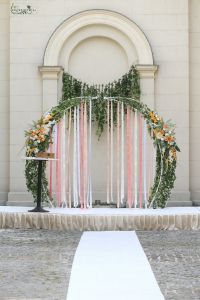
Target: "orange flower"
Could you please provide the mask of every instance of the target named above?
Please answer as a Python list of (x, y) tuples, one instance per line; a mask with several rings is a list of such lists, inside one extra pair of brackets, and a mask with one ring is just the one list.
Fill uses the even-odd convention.
[(30, 154), (31, 154), (37, 149), (35, 148), (31, 148), (33, 149), (29, 149), (28, 152)]
[(39, 136), (38, 138), (41, 142), (45, 141), (45, 137), (43, 136)]
[(39, 129), (40, 133), (44, 133), (45, 131), (46, 130), (42, 127)]
[(157, 119), (154, 113), (152, 112), (150, 112), (149, 115), (151, 119), (154, 123), (157, 123)]
[(45, 124), (49, 122), (52, 118), (52, 117), (53, 116), (50, 115), (46, 116), (43, 120), (44, 125)]
[(157, 128), (157, 129), (154, 130), (154, 133), (157, 139), (160, 139), (164, 137), (164, 131)]
[(170, 156), (174, 159), (176, 159), (176, 151), (173, 147), (173, 149), (170, 149)]
[(165, 136), (164, 140), (167, 142), (169, 142), (169, 143), (174, 141), (174, 137), (170, 136)]

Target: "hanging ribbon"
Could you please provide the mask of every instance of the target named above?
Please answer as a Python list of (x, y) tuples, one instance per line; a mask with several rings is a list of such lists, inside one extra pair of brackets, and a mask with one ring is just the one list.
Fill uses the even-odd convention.
[(132, 204), (132, 153), (131, 136), (131, 131), (130, 114), (130, 109), (128, 105), (127, 107), (126, 123), (127, 137), (127, 172), (128, 170), (127, 179), (127, 199), (129, 208), (131, 208)]
[[(49, 165), (49, 187), (50, 201), (52, 201), (53, 197), (52, 187), (53, 179), (53, 162), (54, 161), (50, 160)], [(50, 144), (49, 149), (51, 155), (53, 152), (53, 145), (52, 136), (52, 132), (51, 130), (50, 137)]]
[(61, 122), (61, 200), (62, 206), (66, 205), (66, 164), (65, 166), (66, 160), (66, 154), (65, 150), (66, 146), (65, 144), (66, 138), (65, 140), (66, 130), (66, 120), (65, 113), (63, 119)]
[(148, 135), (148, 147), (149, 151), (147, 153), (149, 154), (148, 159), (148, 186), (147, 190), (148, 194), (148, 198), (149, 200), (150, 193), (150, 189), (152, 185), (153, 181), (153, 145), (151, 135), (152, 134)]
[(110, 198), (112, 203), (113, 201), (113, 101), (111, 98), (111, 108), (110, 125), (110, 154), (111, 152), (110, 157)]
[(147, 209), (147, 128), (146, 123), (143, 119), (143, 125), (144, 123), (143, 130), (143, 174), (144, 172), (143, 177), (144, 194), (145, 209), (146, 207)]
[(142, 208), (143, 192), (142, 188), (143, 188), (142, 180), (143, 174), (143, 163), (142, 159), (143, 161), (142, 144), (143, 134), (142, 129), (143, 129), (142, 127), (143, 123), (142, 116), (140, 113), (140, 141), (139, 139), (140, 145), (139, 147), (140, 151), (140, 168), (139, 185), (139, 202), (140, 208)]
[(84, 130), (84, 105), (82, 100), (81, 103), (80, 120), (80, 201), (81, 209), (85, 208), (84, 207), (84, 136), (83, 138)]
[(80, 202), (80, 107), (78, 104), (77, 109), (77, 199), (78, 197), (77, 201)]
[(90, 205), (87, 202), (87, 192), (88, 180), (88, 165), (87, 161), (88, 159), (88, 155), (87, 150), (88, 152), (87, 141), (87, 109), (87, 103), (85, 100), (84, 105), (84, 137), (84, 208), (86, 208)]
[(57, 139), (56, 148), (57, 146), (56, 151), (56, 160), (57, 158), (56, 163), (56, 192), (57, 206), (60, 207), (61, 203), (61, 198), (60, 181), (60, 166), (61, 164), (60, 159), (61, 161), (60, 152), (60, 123), (58, 123), (57, 126)]
[(107, 103), (107, 204), (111, 203), (110, 202), (110, 101), (108, 98)]
[(136, 208), (138, 204), (138, 163), (137, 165), (138, 159), (138, 114), (137, 110), (135, 110), (134, 119), (134, 189), (135, 193), (134, 198), (134, 207)]
[(132, 134), (131, 139), (132, 137), (132, 206), (136, 207), (135, 206), (135, 186), (134, 182), (135, 178), (135, 171), (134, 167), (135, 161), (134, 162), (135, 156), (134, 152), (135, 148), (134, 146), (135, 138), (135, 131), (134, 133), (135, 127), (134, 129), (135, 123), (134, 124), (135, 120), (135, 113), (132, 109), (131, 112), (131, 120)]
[(77, 109), (78, 108), (74, 107), (74, 131), (73, 129), (74, 133), (73, 152), (73, 206), (76, 207), (78, 206), (78, 202), (77, 185)]
[(124, 104), (125, 103), (121, 102), (121, 204), (123, 204), (124, 198)]
[(90, 97), (89, 104), (89, 151), (89, 161), (88, 178), (88, 204), (91, 209), (92, 207), (92, 188), (91, 171), (91, 163), (92, 147), (92, 101)]
[(117, 206), (119, 209), (120, 205), (120, 185), (119, 187), (120, 181), (120, 104), (118, 100), (117, 105)]
[(71, 150), (70, 152), (71, 145), (70, 140), (71, 142), (71, 126), (72, 116), (71, 118), (72, 112), (70, 107), (69, 111), (68, 122), (68, 147), (67, 151), (68, 155), (68, 173), (67, 171), (68, 175), (68, 197), (69, 207), (71, 208), (72, 205), (71, 200), (71, 173), (70, 175), (71, 167), (71, 161), (70, 157), (72, 156), (70, 154)]

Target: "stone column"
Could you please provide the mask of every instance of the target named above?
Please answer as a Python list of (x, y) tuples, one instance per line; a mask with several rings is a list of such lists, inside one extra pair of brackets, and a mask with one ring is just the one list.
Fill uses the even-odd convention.
[(141, 94), (141, 102), (145, 103), (149, 108), (153, 109), (155, 108), (155, 104), (154, 97), (155, 99), (154, 83), (156, 71), (158, 70), (158, 66), (156, 65), (136, 65), (136, 68), (139, 73), (140, 78)]
[(39, 69), (40, 73), (41, 71), (43, 82), (43, 95), (42, 108), (43, 112), (47, 111), (49, 109), (54, 106), (56, 106), (59, 99), (58, 99), (60, 95), (58, 88), (58, 83), (59, 77), (62, 73), (63, 69), (61, 66), (40, 66)]

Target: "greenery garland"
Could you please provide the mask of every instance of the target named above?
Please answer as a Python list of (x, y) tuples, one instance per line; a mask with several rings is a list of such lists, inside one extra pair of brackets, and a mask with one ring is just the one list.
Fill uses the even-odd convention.
[[(26, 133), (26, 155), (34, 157), (40, 152), (47, 151), (51, 142), (51, 136), (54, 125), (59, 122), (68, 111), (72, 107), (72, 118), (73, 116), (73, 108), (79, 105), (81, 101), (90, 101), (90, 99), (95, 97), (92, 113), (92, 121), (96, 123), (97, 127), (97, 135), (100, 138), (106, 124), (106, 113), (107, 101), (113, 99), (113, 108), (114, 124), (116, 121), (117, 101), (124, 102), (124, 113), (126, 113), (127, 104), (133, 111), (137, 110), (142, 114), (147, 124), (149, 133), (153, 140), (154, 144), (157, 148), (156, 165), (156, 173), (149, 200), (149, 207), (165, 207), (171, 193), (176, 178), (175, 174), (176, 166), (176, 152), (180, 151), (176, 143), (175, 138), (174, 126), (170, 120), (166, 122), (155, 112), (151, 110), (144, 104), (139, 101), (140, 92), (139, 83), (139, 78), (136, 70), (133, 66), (129, 72), (117, 81), (111, 84), (96, 87), (85, 84), (75, 79), (65, 72), (63, 76), (63, 94), (62, 99), (59, 104), (43, 115), (40, 120), (34, 122), (32, 127)], [(37, 195), (37, 163), (34, 161), (27, 161), (25, 172), (27, 188), (32, 194), (35, 200)], [(44, 169), (42, 176), (42, 197), (43, 201), (52, 201), (49, 197), (48, 181), (45, 174), (46, 163)]]

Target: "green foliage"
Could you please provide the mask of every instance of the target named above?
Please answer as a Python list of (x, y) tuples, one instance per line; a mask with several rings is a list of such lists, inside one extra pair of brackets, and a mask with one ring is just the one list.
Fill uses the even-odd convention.
[[(37, 189), (38, 171), (37, 173), (38, 167), (38, 162), (33, 160), (28, 160), (26, 161), (25, 172), (26, 180), (27, 190), (31, 192), (35, 202), (37, 199)], [(43, 161), (42, 184), (42, 193), (41, 195), (44, 202), (48, 202), (49, 198), (48, 181), (46, 177), (46, 171), (45, 173), (46, 167), (46, 163), (47, 162)]]

